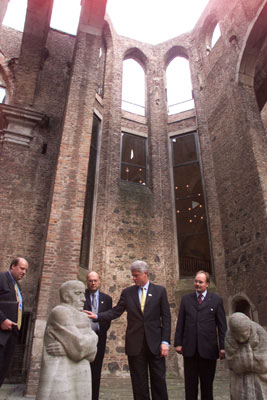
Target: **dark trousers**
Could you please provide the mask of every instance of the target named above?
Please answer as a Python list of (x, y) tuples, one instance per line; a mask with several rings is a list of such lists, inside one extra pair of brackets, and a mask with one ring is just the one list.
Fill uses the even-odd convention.
[(101, 373), (104, 356), (106, 344), (106, 336), (104, 335), (97, 335), (99, 336), (99, 340), (97, 346), (97, 353), (95, 359), (90, 365), (91, 365), (92, 385), (92, 400), (98, 400), (99, 398), (99, 391), (100, 387)]
[(0, 387), (1, 387), (6, 376), (8, 371), (8, 368), (12, 360), (14, 353), (17, 340), (18, 336), (18, 332), (16, 328), (14, 328), (14, 329), (10, 334), (8, 339), (5, 345), (0, 345)]
[(205, 359), (201, 358), (197, 352), (193, 357), (184, 357), (184, 368), (185, 388), (186, 400), (198, 400), (198, 381), (200, 381), (201, 396), (201, 400), (213, 400), (213, 383), (215, 375), (216, 367), (216, 360)]
[(152, 354), (148, 347), (145, 338), (144, 340), (142, 350), (140, 354), (136, 356), (128, 356), (128, 360), (133, 390), (134, 400), (150, 400), (149, 387), (149, 375), (150, 377), (150, 384), (151, 388), (152, 400), (168, 400), (168, 396), (165, 376), (166, 372), (165, 357), (160, 357), (160, 354), (156, 355)]

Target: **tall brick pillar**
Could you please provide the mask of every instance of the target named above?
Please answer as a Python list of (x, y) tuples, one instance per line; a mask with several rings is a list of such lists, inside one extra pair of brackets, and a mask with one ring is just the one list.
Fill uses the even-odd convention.
[(97, 85), (97, 68), (105, 10), (107, 0), (83, 0), (82, 9), (74, 53), (69, 95), (67, 103), (60, 150), (55, 179), (52, 202), (40, 288), (31, 359), (31, 365), (28, 377), (26, 393), (33, 396), (37, 390), (45, 325), (51, 308), (59, 303), (58, 290), (61, 284), (65, 281), (76, 278), (79, 262), (87, 175), (93, 114), (93, 107)]
[(2, 24), (4, 18), (6, 13), (9, 1), (10, 0), (2, 0), (0, 4), (0, 24)]
[(37, 86), (38, 76), (43, 61), (48, 31), (50, 23), (51, 13), (53, 4), (53, 0), (28, 0), (28, 6), (26, 16), (18, 67), (16, 73), (16, 83), (12, 104), (25, 107), (33, 106), (35, 91)]

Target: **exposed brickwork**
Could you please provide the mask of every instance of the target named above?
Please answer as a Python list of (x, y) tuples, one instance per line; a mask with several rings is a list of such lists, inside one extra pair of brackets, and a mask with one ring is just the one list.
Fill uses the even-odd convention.
[[(132, 283), (129, 268), (131, 262), (141, 258), (146, 260), (151, 268), (151, 280), (167, 287), (174, 327), (178, 309), (177, 282), (184, 286), (179, 276), (172, 181), (172, 164), (169, 146), (170, 135), (198, 130), (201, 164), (207, 208), (213, 263), (213, 275), (218, 293), (223, 296), (226, 308), (232, 310), (232, 299), (237, 295), (244, 296), (250, 302), (254, 318), (267, 327), (265, 286), (266, 278), (266, 206), (267, 202), (266, 161), (266, 65), (267, 27), (263, 23), (267, 10), (266, 0), (250, 2), (234, 0), (214, 1), (209, 4), (193, 31), (154, 46), (118, 36), (108, 21), (104, 22), (105, 0), (97, 1), (89, 0), (84, 3), (79, 33), (76, 37), (49, 29), (46, 35), (49, 1), (45, 2), (36, 17), (30, 12), (24, 36), (3, 26), (0, 32), (0, 44), (3, 55), (0, 59), (10, 86), (10, 98), (25, 108), (32, 104), (32, 109), (47, 116), (50, 125), (36, 128), (29, 148), (10, 143), (2, 142), (0, 149), (1, 269), (5, 269), (13, 255), (21, 254), (30, 260), (29, 273), (23, 284), (26, 309), (37, 313), (33, 342), (27, 393), (34, 394), (38, 383), (43, 332), (49, 311), (58, 301), (58, 288), (63, 281), (77, 277), (79, 264), (85, 195), (93, 113), (95, 108), (102, 121), (96, 178), (92, 241), (89, 268), (98, 271), (102, 278), (102, 289), (112, 295), (114, 303), (118, 300), (121, 290)], [(190, 64), (195, 104), (195, 110), (168, 117), (165, 90), (165, 69), (174, 56), (187, 57)], [(121, 134), (122, 129), (146, 136), (148, 141), (149, 179), (147, 187), (120, 181), (120, 156)], [(147, 117), (134, 116), (121, 110), (122, 69), (124, 57), (132, 57), (140, 61), (146, 73)], [(127, 358), (124, 354), (124, 340), (126, 315), (113, 322), (109, 333), (103, 374), (128, 374)], [(103, 98), (94, 95), (98, 88), (98, 55), (102, 41), (101, 32), (107, 46)], [(222, 35), (212, 50), (207, 52), (207, 41), (211, 34), (214, 21), (219, 22)], [(177, 373), (177, 358), (172, 349), (168, 362), (168, 371)], [(31, 24), (41, 20), (45, 30), (37, 29), (35, 41), (29, 35)], [(37, 51), (32, 64), (25, 55), (34, 53), (37, 45)], [(19, 98), (13, 98), (13, 87), (20, 92)], [(38, 2), (30, 0), (31, 6), (38, 7)]]

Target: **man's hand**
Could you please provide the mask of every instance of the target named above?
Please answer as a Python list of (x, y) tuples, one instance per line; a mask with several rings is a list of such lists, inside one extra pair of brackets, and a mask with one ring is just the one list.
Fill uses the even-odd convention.
[(83, 310), (83, 312), (87, 314), (90, 319), (97, 319), (97, 315), (92, 312), (87, 310)]
[(169, 345), (164, 343), (161, 343), (161, 357), (166, 357), (168, 354), (169, 349)]
[(60, 342), (53, 342), (46, 346), (46, 350), (49, 355), (56, 356), (65, 356), (66, 354), (65, 350), (63, 346)]
[(182, 354), (182, 346), (177, 346), (176, 348), (175, 346), (175, 350), (178, 354)]
[(8, 319), (5, 319), (0, 325), (1, 330), (12, 330), (13, 325), (14, 326), (17, 326), (17, 323), (15, 323), (12, 321)]
[(219, 352), (219, 359), (222, 360), (225, 358), (225, 350), (223, 349), (222, 348)]

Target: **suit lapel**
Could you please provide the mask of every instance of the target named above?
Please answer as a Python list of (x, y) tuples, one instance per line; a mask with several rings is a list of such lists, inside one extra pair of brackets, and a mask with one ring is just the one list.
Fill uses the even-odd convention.
[(135, 304), (138, 308), (140, 311), (141, 313), (141, 308), (139, 298), (138, 292), (139, 288), (138, 286), (134, 286), (133, 289), (133, 299)]
[(14, 283), (8, 271), (6, 273), (6, 277), (8, 285), (11, 291), (15, 291), (14, 287)]
[(210, 302), (212, 298), (212, 296), (208, 291), (204, 300), (201, 305), (203, 308), (204, 308), (210, 305)]
[(101, 312), (105, 310), (105, 295), (104, 297), (103, 293), (99, 292), (99, 300), (98, 311)]
[(196, 294), (194, 291), (192, 294), (191, 292), (191, 301), (193, 306), (197, 309), (199, 308), (199, 305)]
[(148, 290), (147, 291), (145, 305), (144, 312), (145, 312), (151, 302), (152, 301), (155, 287), (155, 285), (149, 282)]

